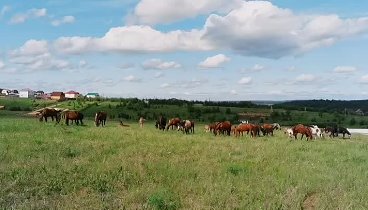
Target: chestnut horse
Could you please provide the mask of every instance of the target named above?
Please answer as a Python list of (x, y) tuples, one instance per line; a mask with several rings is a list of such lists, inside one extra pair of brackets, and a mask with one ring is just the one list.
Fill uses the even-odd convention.
[(78, 126), (80, 122), (81, 125), (83, 125), (83, 121), (82, 121), (84, 117), (84, 115), (83, 114), (77, 111), (65, 111), (63, 117), (64, 117), (66, 121), (65, 122), (66, 125), (69, 125), (69, 120), (75, 121)]
[(232, 128), (231, 122), (227, 121), (225, 121), (223, 122), (217, 123), (215, 128), (214, 131), (213, 130), (215, 136), (219, 133), (225, 134), (225, 133), (230, 136), (231, 132), (231, 126)]
[(273, 136), (273, 132), (275, 128), (272, 124), (263, 124), (260, 128), (264, 136), (270, 134)]
[(171, 119), (170, 119), (167, 126), (166, 125), (166, 130), (170, 129), (168, 128), (171, 127), (172, 131), (174, 126), (178, 127), (181, 121), (181, 119), (179, 118), (173, 118)]
[(308, 141), (308, 139), (313, 139), (311, 129), (307, 126), (301, 125), (303, 124), (299, 124), (295, 126), (292, 129), (293, 134), (295, 138), (296, 139), (297, 139), (297, 135), (298, 133), (302, 134), (301, 139), (302, 139), (305, 134)]
[(106, 122), (107, 114), (106, 112), (102, 112), (100, 111), (96, 113), (95, 116), (95, 124), (97, 128), (101, 123), (102, 128), (104, 125), (105, 127)]
[(248, 135), (250, 131), (251, 132), (254, 125), (252, 124), (246, 124), (242, 123), (240, 124), (236, 127), (234, 133), (235, 131), (235, 136), (238, 137), (240, 136), (240, 133), (243, 137), (243, 133), (246, 132), (247, 132)]

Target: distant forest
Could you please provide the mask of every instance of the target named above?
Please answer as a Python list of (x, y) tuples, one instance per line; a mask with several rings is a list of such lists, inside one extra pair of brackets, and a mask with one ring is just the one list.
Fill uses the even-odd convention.
[(274, 105), (274, 108), (286, 109), (291, 110), (297, 110), (304, 111), (305, 109), (308, 111), (323, 112), (327, 112), (331, 113), (335, 112), (340, 113), (344, 113), (346, 112), (352, 114), (368, 114), (368, 100), (353, 100), (349, 101), (341, 100), (297, 100), (295, 101), (290, 101)]

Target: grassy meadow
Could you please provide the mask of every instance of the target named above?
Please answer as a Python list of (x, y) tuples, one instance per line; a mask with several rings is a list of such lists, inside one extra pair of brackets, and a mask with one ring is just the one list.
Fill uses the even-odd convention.
[(36, 118), (12, 117), (4, 115), (0, 117), (0, 209), (368, 209), (368, 142), (366, 136), (354, 136), (350, 139), (329, 139), (313, 141), (291, 141), (279, 130), (274, 137), (262, 137), (254, 139), (246, 136), (240, 138), (219, 136), (203, 132), (203, 125), (197, 125), (195, 134), (187, 135), (174, 131), (163, 132), (155, 129), (152, 122), (148, 122), (142, 130), (136, 122), (127, 122), (131, 127), (120, 127), (117, 121), (108, 121), (106, 128), (95, 127), (90, 119), (85, 121), (85, 126), (81, 126), (39, 122)]

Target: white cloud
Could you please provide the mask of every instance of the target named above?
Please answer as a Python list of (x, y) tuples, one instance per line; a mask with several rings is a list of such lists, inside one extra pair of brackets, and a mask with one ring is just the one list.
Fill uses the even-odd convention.
[(201, 68), (217, 68), (222, 67), (220, 66), (226, 62), (230, 61), (230, 58), (226, 56), (223, 54), (219, 54), (214, 56), (206, 58), (204, 61), (200, 62), (198, 66)]
[(215, 14), (210, 15), (202, 29), (195, 29), (188, 31), (179, 30), (162, 32), (149, 26), (136, 25), (112, 28), (102, 37), (61, 37), (52, 43), (57, 52), (70, 53), (110, 52), (131, 53), (154, 53), (182, 51), (196, 51), (227, 50), (247, 56), (253, 56), (271, 58), (276, 58), (299, 55), (314, 49), (331, 45), (340, 40), (368, 33), (368, 17), (343, 19), (335, 15), (317, 15), (295, 14), (289, 9), (280, 8), (267, 1), (241, 1), (239, 7), (234, 8), (226, 15), (222, 16)]
[(243, 69), (242, 72), (257, 72), (262, 71), (266, 68), (265, 67), (259, 64), (255, 64), (254, 66), (248, 69), (248, 68)]
[(237, 91), (235, 90), (231, 90), (230, 93), (232, 95), (238, 95)]
[(296, 76), (296, 81), (299, 82), (310, 82), (316, 80), (316, 77), (314, 75), (308, 74), (303, 74), (299, 75), (297, 78)]
[(142, 67), (145, 69), (152, 69), (161, 70), (172, 69), (181, 68), (181, 66), (180, 64), (173, 61), (163, 61), (160, 59), (151, 59), (144, 62), (143, 61)]
[(233, 10), (225, 16), (213, 14), (208, 17), (204, 29), (205, 31), (204, 38), (210, 41), (214, 47), (224, 49), (230, 49), (240, 54), (244, 55), (275, 58), (291, 55), (301, 54), (316, 48), (330, 45), (342, 39), (368, 32), (368, 17), (353, 19), (342, 19), (335, 15), (314, 15), (294, 14), (291, 10), (279, 8), (268, 1), (250, 1), (242, 3), (242, 6)]
[(70, 24), (75, 22), (75, 17), (73, 16), (64, 16), (62, 19), (54, 20), (50, 23), (54, 26), (59, 26), (63, 24)]
[(33, 56), (45, 54), (49, 53), (49, 49), (48, 42), (44, 40), (28, 40), (25, 44), (18, 49), (11, 51), (10, 54), (12, 57), (27, 56)]
[(123, 27), (119, 27), (111, 28), (102, 38), (84, 37), (62, 37), (56, 40), (54, 44), (56, 49), (61, 52), (68, 53), (100, 52), (160, 52), (183, 51), (194, 51), (209, 50), (213, 48), (206, 44), (206, 41), (201, 39), (203, 32), (198, 30), (184, 31), (177, 30), (165, 33), (156, 30), (148, 26), (125, 26)]
[(131, 63), (124, 63), (126, 64), (122, 64), (118, 66), (118, 68), (123, 69), (129, 69), (135, 67), (135, 64)]
[(24, 13), (20, 13), (13, 16), (10, 21), (11, 24), (18, 24), (23, 23), (29, 19), (34, 18), (38, 18), (43, 17), (47, 15), (47, 10), (45, 8), (37, 9), (33, 8)]
[(6, 13), (10, 11), (11, 7), (6, 5), (4, 6), (3, 6), (0, 12), (0, 18), (2, 18)]
[(333, 71), (336, 73), (353, 73), (357, 71), (357, 68), (352, 66), (339, 66), (335, 67)]
[(50, 70), (60, 70), (65, 69), (73, 67), (70, 62), (62, 59), (56, 58), (52, 55), (51, 55), (48, 43), (43, 40), (39, 41), (35, 40), (28, 40), (24, 45), (17, 49), (10, 51), (9, 56), (9, 62), (21, 66), (22, 71), (27, 71)]
[(5, 66), (4, 62), (0, 60), (0, 69), (3, 69)]
[(167, 88), (171, 87), (171, 85), (167, 83), (164, 83), (159, 86), (162, 88)]
[(252, 83), (252, 78), (250, 77), (243, 77), (237, 82), (242, 85), (247, 85)]
[(368, 84), (368, 73), (367, 75), (363, 75), (360, 79), (360, 83), (367, 84)]
[(160, 78), (164, 76), (165, 75), (161, 72), (156, 72), (154, 75), (155, 78)]
[(136, 77), (132, 75), (131, 75), (124, 77), (123, 80), (129, 82), (141, 82), (141, 79)]
[(197, 1), (189, 0), (141, 0), (137, 5), (134, 10), (133, 14), (128, 18), (127, 22), (131, 24), (135, 24), (135, 23), (152, 25), (162, 23), (166, 24), (185, 19), (189, 18), (193, 18), (199, 15), (205, 15), (214, 12), (225, 13), (241, 5), (242, 0), (195, 0)]

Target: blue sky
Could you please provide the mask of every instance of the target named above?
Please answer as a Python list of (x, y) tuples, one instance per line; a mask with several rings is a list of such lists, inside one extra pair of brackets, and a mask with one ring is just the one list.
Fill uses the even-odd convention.
[(0, 88), (19, 89), (28, 88), (47, 91), (64, 91), (75, 90), (85, 94), (89, 92), (98, 92), (107, 97), (177, 98), (194, 100), (267, 100), (316, 99), (366, 99), (368, 95), (368, 61), (366, 57), (368, 50), (368, 12), (363, 8), (368, 8), (368, 2), (335, 0), (317, 1), (295, 1), (283, 0), (261, 1), (225, 0), (197, 0), (195, 4), (190, 0), (82, 0), (78, 1), (66, 0), (23, 1), (13, 0), (2, 0), (0, 6)]

